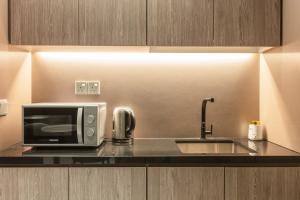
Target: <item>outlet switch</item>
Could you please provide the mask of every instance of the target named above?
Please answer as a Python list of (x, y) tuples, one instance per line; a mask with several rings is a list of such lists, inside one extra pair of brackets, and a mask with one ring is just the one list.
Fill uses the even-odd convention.
[(88, 84), (88, 95), (100, 95), (100, 81), (89, 81)]
[(75, 94), (78, 95), (87, 95), (88, 93), (88, 83), (85, 81), (75, 81)]
[(5, 99), (1, 99), (0, 102), (0, 116), (6, 116), (8, 113), (8, 101)]

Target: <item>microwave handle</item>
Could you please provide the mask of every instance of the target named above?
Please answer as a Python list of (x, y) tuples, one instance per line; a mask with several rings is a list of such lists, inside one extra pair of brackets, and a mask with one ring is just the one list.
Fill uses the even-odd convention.
[(82, 122), (83, 112), (83, 108), (78, 108), (77, 115), (77, 132), (78, 144), (83, 144), (82, 129)]

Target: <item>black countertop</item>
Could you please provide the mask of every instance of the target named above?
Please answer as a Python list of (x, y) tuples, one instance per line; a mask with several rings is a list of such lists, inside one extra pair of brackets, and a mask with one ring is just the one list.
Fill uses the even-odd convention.
[(122, 166), (300, 166), (300, 154), (270, 142), (264, 141), (249, 141), (245, 139), (237, 141), (243, 145), (257, 152), (256, 153), (224, 154), (183, 154), (178, 148), (174, 139), (135, 139), (133, 145), (114, 145), (108, 140), (96, 149), (71, 149), (67, 148), (53, 149), (39, 149), (28, 147), (23, 147), (20, 143), (0, 152), (0, 167), (93, 167)]

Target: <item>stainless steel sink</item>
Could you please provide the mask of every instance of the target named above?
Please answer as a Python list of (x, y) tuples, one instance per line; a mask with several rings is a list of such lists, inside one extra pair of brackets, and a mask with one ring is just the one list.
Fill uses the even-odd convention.
[(176, 143), (181, 153), (188, 154), (241, 154), (254, 153), (256, 152), (243, 145), (239, 143), (232, 140), (226, 139), (209, 139), (205, 140), (195, 139), (191, 139), (187, 140), (176, 140)]

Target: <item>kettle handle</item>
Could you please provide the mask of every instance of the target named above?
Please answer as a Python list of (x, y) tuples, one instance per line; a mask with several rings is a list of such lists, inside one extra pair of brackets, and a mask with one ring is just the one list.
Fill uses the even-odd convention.
[(129, 117), (129, 123), (127, 124), (129, 124), (127, 128), (126, 127), (126, 132), (129, 133), (135, 129), (136, 124), (136, 120), (133, 112), (131, 111), (128, 113)]
[(136, 124), (136, 120), (133, 112), (132, 111), (130, 115), (131, 117), (131, 124), (130, 131), (133, 131), (135, 128)]

